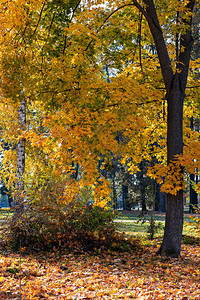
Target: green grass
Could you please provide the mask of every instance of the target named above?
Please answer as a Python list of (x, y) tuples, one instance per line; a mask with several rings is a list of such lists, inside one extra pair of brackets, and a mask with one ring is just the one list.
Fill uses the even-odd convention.
[[(132, 221), (130, 220), (137, 221), (138, 221), (139, 217), (138, 217), (141, 213), (141, 211), (126, 212), (122, 212), (124, 211), (120, 212), (116, 212), (116, 216), (115, 219), (118, 220), (127, 220)], [(154, 220), (157, 221), (165, 221), (165, 214), (163, 213), (154, 213)], [(191, 219), (189, 215), (188, 214), (184, 214), (184, 221), (189, 222), (191, 222)], [(145, 219), (148, 220), (150, 220), (150, 211), (149, 213), (145, 215)]]
[[(140, 212), (134, 212), (134, 214), (126, 214), (119, 212), (121, 213), (116, 214), (116, 220), (127, 220), (138, 221)], [(154, 217), (156, 221), (164, 221), (165, 219), (165, 215), (155, 215)], [(150, 220), (150, 215), (145, 215), (145, 219)]]
[(14, 212), (10, 211), (10, 209), (5, 208), (1, 208), (0, 211), (0, 220), (4, 220), (11, 217), (13, 213)]
[[(127, 236), (134, 236), (146, 241), (150, 238), (148, 231), (150, 224), (149, 219), (150, 221), (150, 216), (146, 216), (146, 222), (141, 222), (136, 214), (126, 214), (120, 213), (122, 214), (117, 215), (115, 219), (116, 228), (117, 232), (122, 233), (123, 233)], [(183, 238), (183, 242), (186, 244), (200, 244), (200, 232), (196, 231), (194, 225), (192, 225), (192, 221), (189, 215), (184, 216)], [(154, 236), (154, 238), (160, 238), (163, 236), (164, 232), (164, 222), (165, 218), (164, 214), (155, 214), (154, 217), (155, 224), (157, 228), (157, 230)]]
[[(118, 221), (115, 223), (117, 232), (122, 233), (123, 233), (128, 236), (135, 236), (141, 238), (145, 238), (149, 236), (148, 229), (150, 224), (148, 221), (144, 223), (135, 221), (131, 222), (125, 221), (122, 222)], [(159, 222), (155, 222), (157, 228), (157, 226), (159, 226), (156, 233), (155, 233), (154, 237), (160, 237), (163, 235), (164, 231), (164, 223)]]

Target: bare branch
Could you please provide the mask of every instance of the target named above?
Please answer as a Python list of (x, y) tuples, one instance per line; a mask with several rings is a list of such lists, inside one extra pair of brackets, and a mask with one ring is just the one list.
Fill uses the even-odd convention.
[(42, 14), (45, 6), (45, 2), (43, 2), (43, 5), (41, 9), (38, 21), (34, 31), (32, 35), (31, 34), (31, 39), (35, 34), (36, 32), (42, 17)]
[(77, 4), (73, 10), (72, 15), (70, 21), (71, 23), (73, 19), (76, 11), (78, 7), (81, 2), (82, 1), (80, 1), (79, 0)]
[(200, 85), (196, 85), (198, 86), (186, 86), (186, 89), (190, 89), (199, 88), (200, 86)]
[(141, 12), (140, 20), (139, 25), (139, 33), (138, 37), (139, 49), (139, 63), (141, 68), (141, 72), (143, 72), (142, 59), (141, 43), (142, 26), (142, 23), (143, 13)]
[(182, 20), (182, 24), (184, 24), (186, 28), (183, 34), (181, 34), (180, 41), (180, 52), (178, 68), (181, 72), (180, 74), (182, 85), (182, 89), (184, 90), (186, 86), (190, 59), (192, 47), (194, 43), (194, 40), (192, 36), (192, 32), (191, 27), (192, 23), (192, 14), (194, 6), (195, 2), (195, 0), (189, 0), (186, 6), (186, 8), (191, 14), (189, 18), (183, 16)]

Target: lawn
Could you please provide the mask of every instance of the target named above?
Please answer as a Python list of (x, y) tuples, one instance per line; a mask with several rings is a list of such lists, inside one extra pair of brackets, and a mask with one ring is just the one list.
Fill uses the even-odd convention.
[[(122, 212), (117, 214), (115, 219), (116, 227), (116, 228), (119, 233), (123, 232), (128, 236), (137, 236), (141, 238), (143, 240), (147, 241), (149, 237), (150, 217), (150, 215), (145, 215), (144, 218), (139, 218), (139, 213), (137, 212)], [(153, 217), (155, 222), (155, 233), (154, 237), (156, 238), (160, 238), (163, 236), (164, 230), (164, 226), (165, 214), (163, 214), (155, 213)], [(184, 236), (193, 237), (191, 238), (196, 237), (196, 232), (191, 224), (192, 224), (192, 220), (190, 215), (185, 213), (184, 217), (184, 221), (183, 234)]]
[(12, 211), (9, 209), (5, 208), (1, 208), (0, 211), (0, 220), (4, 220), (12, 216)]
[[(22, 299), (26, 300), (31, 299), (45, 299), (49, 300), (64, 299), (74, 300), (83, 299), (138, 299), (142, 300), (165, 299), (200, 299), (200, 247), (198, 237), (183, 242), (181, 257), (172, 259), (161, 258), (156, 255), (156, 251), (158, 250), (161, 240), (162, 231), (158, 232), (155, 240), (149, 242), (146, 231), (148, 223), (141, 224), (132, 218), (122, 219), (120, 216), (121, 221), (116, 222), (119, 232), (125, 232), (125, 234), (135, 236), (140, 236), (142, 241), (141, 246), (137, 248), (135, 252), (127, 252), (123, 253), (109, 251), (101, 253), (76, 253), (75, 248), (70, 252), (64, 251), (61, 253), (56, 249), (48, 253), (38, 253), (36, 254), (26, 253), (26, 249), (22, 249), (21, 253), (14, 253), (8, 250), (2, 250), (0, 257), (0, 299)], [(189, 237), (190, 231), (186, 231)], [(155, 222), (160, 222), (160, 219)]]

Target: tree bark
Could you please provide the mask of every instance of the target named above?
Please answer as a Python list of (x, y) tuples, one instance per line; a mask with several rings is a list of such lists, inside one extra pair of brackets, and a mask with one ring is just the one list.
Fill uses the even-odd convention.
[[(15, 215), (17, 215), (17, 216), (23, 212), (24, 206), (24, 198), (23, 194), (24, 186), (23, 176), (25, 168), (25, 146), (26, 142), (25, 138), (21, 138), (18, 142), (17, 149), (17, 180), (16, 185), (15, 204)], [(22, 133), (25, 129), (26, 125), (26, 99), (25, 99), (21, 101), (19, 112), (19, 122), (21, 131)]]
[(166, 212), (166, 195), (160, 191), (160, 190), (161, 185), (159, 184), (157, 184), (156, 191), (155, 209), (155, 211), (163, 213), (164, 212)]
[[(198, 208), (198, 195), (194, 189), (192, 183), (193, 182), (197, 184), (198, 182), (198, 175), (192, 174), (190, 174), (190, 195), (189, 212), (191, 213), (195, 213)], [(191, 117), (190, 122), (190, 128), (191, 130), (195, 130), (194, 125), (194, 121), (193, 117)]]
[[(174, 78), (171, 91), (169, 95), (168, 102), (168, 108), (167, 131), (167, 160), (168, 164), (173, 161), (175, 156), (183, 153), (183, 101), (185, 96), (184, 91), (182, 91), (180, 80), (180, 75), (177, 73)], [(167, 194), (166, 209), (166, 215), (164, 235), (162, 244), (160, 249), (158, 253), (165, 256), (176, 257), (180, 255), (181, 247), (181, 242), (183, 226), (183, 190), (181, 190), (175, 195)]]
[[(198, 208), (198, 195), (194, 189), (191, 183), (190, 184), (190, 195), (189, 212), (192, 213), (196, 213), (196, 211)], [(194, 174), (190, 174), (190, 180), (191, 182), (195, 182), (197, 185), (198, 181), (198, 176)]]
[(112, 178), (112, 183), (113, 197), (113, 207), (115, 211), (117, 208), (117, 194), (115, 182), (115, 173), (114, 171)]
[(122, 196), (123, 206), (123, 210), (126, 210), (127, 209), (127, 205), (128, 193), (128, 187), (125, 183), (123, 184), (122, 185)]

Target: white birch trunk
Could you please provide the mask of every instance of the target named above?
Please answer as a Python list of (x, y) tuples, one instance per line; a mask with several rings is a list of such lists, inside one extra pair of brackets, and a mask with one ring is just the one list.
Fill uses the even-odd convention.
[[(15, 206), (15, 212), (16, 214), (20, 214), (23, 210), (24, 206), (24, 199), (23, 195), (24, 185), (23, 176), (25, 168), (25, 146), (26, 142), (25, 138), (21, 138), (18, 142), (17, 149), (17, 178), (16, 187)], [(26, 126), (26, 99), (25, 99), (21, 101), (21, 102), (19, 110), (19, 123), (21, 131), (22, 132), (25, 130)]]

